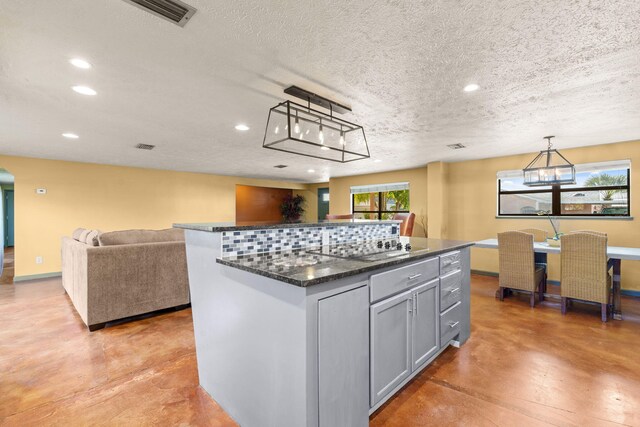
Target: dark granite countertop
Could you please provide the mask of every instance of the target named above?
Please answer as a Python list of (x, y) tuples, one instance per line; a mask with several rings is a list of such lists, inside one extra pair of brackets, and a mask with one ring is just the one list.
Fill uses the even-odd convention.
[(215, 232), (231, 231), (252, 230), (291, 228), (320, 227), (334, 226), (353, 225), (384, 224), (397, 224), (403, 222), (399, 220), (328, 220), (324, 221), (311, 223), (293, 223), (271, 222), (264, 221), (262, 222), (218, 222), (196, 223), (179, 223), (173, 224), (173, 228), (180, 228), (200, 231)]
[(388, 267), (414, 261), (470, 246), (475, 243), (465, 241), (415, 238), (411, 238), (410, 242), (413, 247), (427, 248), (417, 250), (398, 256), (391, 257), (383, 260), (369, 261), (339, 258), (313, 253), (319, 248), (313, 248), (283, 252), (278, 252), (223, 258), (217, 258), (218, 263), (301, 287), (306, 287)]

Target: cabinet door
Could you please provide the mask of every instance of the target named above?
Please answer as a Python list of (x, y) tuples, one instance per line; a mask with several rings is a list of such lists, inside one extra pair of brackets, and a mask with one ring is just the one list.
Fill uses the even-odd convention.
[(371, 306), (370, 311), (371, 324), (370, 333), (371, 356), (370, 383), (371, 390), (370, 403), (372, 407), (383, 398), (411, 374), (411, 335), (413, 302), (412, 297), (414, 292), (408, 291)]
[(412, 364), (412, 370), (415, 370), (423, 364), (438, 351), (439, 345), (439, 294), (438, 290), (439, 278), (413, 289), (412, 290), (414, 302), (412, 337), (413, 337)]
[(369, 425), (368, 409), (369, 359), (369, 291), (367, 285), (362, 287), (320, 300), (318, 304), (318, 343), (319, 383), (319, 426), (342, 426), (365, 427)]

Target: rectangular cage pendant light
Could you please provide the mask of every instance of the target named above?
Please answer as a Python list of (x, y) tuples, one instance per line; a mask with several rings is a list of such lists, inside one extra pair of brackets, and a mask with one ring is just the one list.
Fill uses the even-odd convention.
[(548, 140), (548, 149), (542, 151), (523, 169), (524, 177), (524, 185), (534, 187), (539, 186), (562, 185), (576, 184), (575, 167), (560, 152), (555, 149), (551, 149), (551, 139), (555, 136), (549, 136), (544, 138)]
[[(363, 127), (334, 116), (333, 111), (349, 111), (348, 108), (296, 87), (291, 87), (284, 91), (300, 98), (306, 97), (308, 106), (289, 101), (285, 101), (270, 109), (262, 147), (284, 152), (343, 163), (369, 158), (370, 155)], [(310, 108), (311, 103), (323, 106), (330, 110), (329, 114)]]

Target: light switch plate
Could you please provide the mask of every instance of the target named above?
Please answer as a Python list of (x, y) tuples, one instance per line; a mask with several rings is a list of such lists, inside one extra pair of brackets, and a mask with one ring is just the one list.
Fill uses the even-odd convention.
[(36, 194), (46, 194), (47, 191), (46, 188), (37, 188), (36, 190)]
[(36, 256), (35, 260), (36, 264), (43, 264), (43, 257), (41, 256)]

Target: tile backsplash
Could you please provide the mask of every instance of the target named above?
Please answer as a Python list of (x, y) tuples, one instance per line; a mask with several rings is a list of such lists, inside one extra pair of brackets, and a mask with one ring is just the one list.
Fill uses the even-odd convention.
[(399, 226), (395, 224), (384, 223), (384, 224), (350, 225), (319, 227), (307, 227), (301, 228), (291, 227), (275, 229), (233, 231), (222, 232), (222, 256), (225, 257), (305, 248), (323, 245), (323, 236), (325, 243), (336, 244), (367, 241), (399, 236)]

